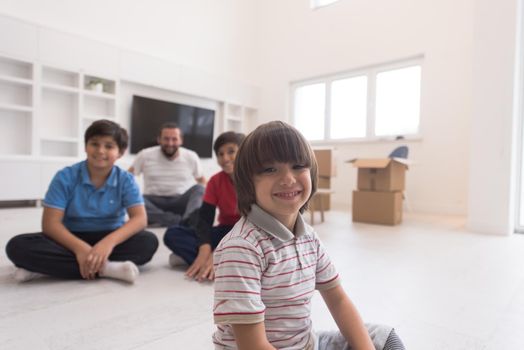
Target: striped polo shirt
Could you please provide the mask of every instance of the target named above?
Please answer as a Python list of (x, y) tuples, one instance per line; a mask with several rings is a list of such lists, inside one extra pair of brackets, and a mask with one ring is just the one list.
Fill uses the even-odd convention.
[(216, 349), (237, 349), (231, 324), (252, 324), (264, 321), (267, 339), (275, 347), (281, 349), (305, 349), (312, 348), (314, 343), (310, 317), (311, 299), (315, 290), (329, 289), (337, 286), (340, 282), (336, 271), (312, 227), (306, 224), (302, 217), (298, 215), (294, 234), (272, 216), (254, 204), (247, 218), (242, 217), (230, 232), (221, 241), (214, 254), (215, 271), (214, 296), (214, 320), (218, 327), (212, 338)]

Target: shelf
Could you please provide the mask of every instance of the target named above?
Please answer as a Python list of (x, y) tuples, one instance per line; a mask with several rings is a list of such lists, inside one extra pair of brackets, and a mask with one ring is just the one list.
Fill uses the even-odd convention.
[(0, 75), (0, 81), (16, 84), (23, 85), (27, 85), (31, 86), (33, 84), (32, 80), (21, 78), (13, 77), (5, 75)]
[(29, 106), (32, 106), (33, 96), (33, 92), (32, 85), (22, 84), (11, 82), (12, 81), (0, 80), (0, 104)]
[(0, 155), (30, 155), (32, 148), (32, 115), (31, 111), (12, 109), (0, 109), (0, 122), (2, 126), (0, 129)]
[(229, 117), (235, 117), (242, 118), (242, 111), (243, 107), (240, 105), (228, 103), (226, 103), (225, 106), (225, 115), (227, 115)]
[(90, 75), (85, 75), (84, 80), (83, 87), (86, 92), (90, 92), (96, 94), (100, 94), (105, 95), (114, 96), (116, 91), (116, 84), (115, 80), (106, 79), (98, 76)]
[(99, 98), (104, 99), (113, 100), (116, 98), (114, 94), (107, 93), (103, 92), (98, 92), (94, 91), (84, 90), (84, 95), (95, 98)]
[(38, 123), (40, 135), (56, 137), (78, 137), (79, 95), (53, 89), (43, 89), (41, 102), (38, 117), (39, 123)]
[(31, 112), (33, 111), (33, 107), (29, 106), (19, 105), (14, 104), (10, 104), (0, 103), (0, 110), (14, 111), (17, 112)]
[(114, 120), (115, 118), (114, 116), (106, 115), (92, 115), (88, 116), (83, 116), (82, 119), (86, 121), (92, 122), (98, 120), (105, 119), (110, 120)]
[(243, 118), (238, 116), (226, 116), (226, 120), (231, 121), (242, 122), (243, 120)]
[(47, 67), (43, 66), (42, 69), (42, 84), (45, 86), (50, 86), (54, 88), (61, 87), (67, 89), (73, 89), (78, 92), (79, 86), (79, 81), (80, 77), (79, 73), (64, 70), (56, 68)]
[(78, 140), (76, 140), (65, 138), (54, 138), (52, 139), (42, 139), (40, 146), (40, 153), (42, 156), (65, 157), (78, 157)]
[(96, 96), (86, 95), (84, 98), (83, 108), (82, 115), (88, 118), (94, 118), (100, 116), (114, 118), (116, 114), (116, 103), (115, 99), (101, 99)]
[(0, 76), (6, 76), (14, 78), (25, 79), (29, 80), (33, 79), (33, 64), (26, 62), (12, 59), (4, 57), (0, 57)]
[(240, 120), (232, 119), (228, 118), (226, 121), (226, 123), (225, 127), (226, 131), (243, 132), (242, 121)]
[(39, 139), (42, 141), (47, 142), (56, 142), (73, 143), (77, 143), (78, 141), (78, 139), (74, 137), (61, 137), (47, 136), (43, 136)]
[(257, 116), (258, 114), (257, 110), (253, 108), (245, 107), (244, 110), (244, 127), (243, 129), (245, 133), (248, 133), (254, 130), (258, 124), (258, 120)]
[(257, 110), (253, 108), (233, 103), (224, 102), (222, 106), (222, 121), (223, 131), (232, 131), (246, 133), (246, 134), (252, 131), (257, 125)]
[(42, 87), (45, 89), (53, 90), (55, 91), (67, 93), (72, 94), (78, 94), (80, 89), (71, 87), (61, 85), (53, 84), (45, 83), (47, 84), (42, 84)]

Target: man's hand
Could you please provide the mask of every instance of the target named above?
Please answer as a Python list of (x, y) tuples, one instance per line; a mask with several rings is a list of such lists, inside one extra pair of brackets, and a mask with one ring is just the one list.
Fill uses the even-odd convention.
[(214, 280), (213, 257), (212, 250), (210, 244), (204, 244), (199, 247), (199, 251), (197, 257), (193, 263), (188, 269), (185, 274), (188, 278), (193, 278), (199, 281), (208, 280)]

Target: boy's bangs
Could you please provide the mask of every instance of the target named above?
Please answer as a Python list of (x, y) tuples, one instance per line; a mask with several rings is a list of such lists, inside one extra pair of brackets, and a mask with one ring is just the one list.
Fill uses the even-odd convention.
[(261, 137), (257, 141), (257, 149), (254, 154), (256, 154), (255, 165), (261, 171), (265, 165), (276, 162), (281, 163), (288, 163), (299, 164), (307, 167), (311, 167), (312, 161), (309, 149), (302, 138), (295, 133), (288, 129), (273, 130), (272, 134), (267, 134)]

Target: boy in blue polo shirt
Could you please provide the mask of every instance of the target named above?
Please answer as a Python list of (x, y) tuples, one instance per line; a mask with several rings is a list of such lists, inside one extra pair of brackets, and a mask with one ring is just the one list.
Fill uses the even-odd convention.
[[(7, 255), (17, 268), (14, 275), (16, 280), (25, 281), (45, 274), (61, 278), (93, 280), (98, 277), (113, 278), (133, 283), (140, 272), (137, 267), (150, 261), (158, 246), (158, 240), (154, 234), (143, 230), (148, 223), (142, 196), (132, 174), (114, 165), (115, 161), (123, 155), (129, 142), (127, 132), (116, 123), (108, 120), (99, 120), (92, 123), (85, 133), (84, 137), (87, 159), (59, 171), (52, 180), (43, 202), (42, 233), (24, 234), (13, 237), (6, 246)], [(126, 211), (130, 219), (125, 221)]]

